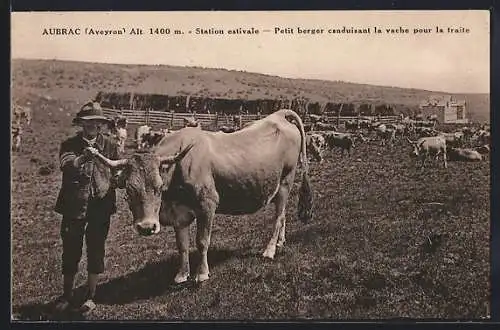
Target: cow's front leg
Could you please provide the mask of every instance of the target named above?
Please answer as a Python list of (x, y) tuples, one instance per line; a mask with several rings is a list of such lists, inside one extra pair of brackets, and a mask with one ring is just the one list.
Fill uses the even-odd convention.
[(210, 201), (206, 201), (202, 207), (202, 211), (197, 213), (197, 236), (196, 238), (197, 248), (200, 254), (200, 263), (195, 280), (200, 283), (209, 279), (209, 272), (208, 259), (207, 255), (210, 244), (211, 238), (211, 232), (213, 220), (217, 206), (217, 203), (211, 200)]
[(189, 245), (190, 241), (189, 236), (189, 225), (185, 226), (174, 227), (176, 238), (176, 242), (179, 254), (179, 259), (180, 263), (179, 268), (177, 274), (174, 279), (175, 283), (182, 283), (187, 281), (189, 277), (190, 273), (189, 256)]

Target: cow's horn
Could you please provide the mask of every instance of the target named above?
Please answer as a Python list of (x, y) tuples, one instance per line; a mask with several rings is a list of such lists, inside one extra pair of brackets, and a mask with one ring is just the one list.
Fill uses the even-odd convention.
[(101, 160), (108, 166), (112, 168), (114, 168), (126, 165), (128, 163), (128, 159), (111, 160), (104, 156), (100, 153), (97, 153), (96, 156)]
[(190, 144), (180, 152), (175, 154), (176, 155), (164, 156), (160, 157), (160, 163), (163, 164), (171, 164), (177, 162), (182, 159), (193, 146), (194, 145)]

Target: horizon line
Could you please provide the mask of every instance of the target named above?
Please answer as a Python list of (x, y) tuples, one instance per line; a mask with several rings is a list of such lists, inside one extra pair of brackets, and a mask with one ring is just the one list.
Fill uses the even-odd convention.
[(388, 85), (382, 85), (365, 82), (359, 82), (342, 80), (338, 80), (322, 78), (293, 77), (262, 72), (247, 71), (243, 69), (236, 69), (212, 67), (181, 65), (177, 65), (161, 63), (150, 64), (142, 63), (128, 63), (108, 62), (104, 61), (100, 62), (92, 61), (68, 59), (46, 58), (22, 57), (11, 57), (11, 62), (14, 60), (50, 61), (69, 62), (93, 64), (115, 65), (120, 66), (132, 65), (139, 66), (160, 66), (184, 68), (196, 68), (216, 70), (222, 70), (264, 75), (271, 77), (275, 77), (287, 79), (295, 79), (319, 81), (336, 82), (359, 85), (365, 85), (386, 88), (394, 88), (410, 90), (414, 90), (434, 93), (464, 95), (479, 95), (483, 94), (490, 95), (492, 91), (486, 92), (453, 92), (441, 90), (434, 90), (412, 87), (407, 87)]

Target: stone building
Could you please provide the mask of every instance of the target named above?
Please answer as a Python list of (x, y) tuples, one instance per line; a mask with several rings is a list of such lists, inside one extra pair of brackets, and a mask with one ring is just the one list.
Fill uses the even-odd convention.
[(452, 95), (448, 97), (430, 99), (425, 101), (420, 104), (420, 112), (424, 118), (429, 118), (433, 117), (440, 123), (468, 123), (467, 115), (466, 110), (466, 100), (455, 100)]

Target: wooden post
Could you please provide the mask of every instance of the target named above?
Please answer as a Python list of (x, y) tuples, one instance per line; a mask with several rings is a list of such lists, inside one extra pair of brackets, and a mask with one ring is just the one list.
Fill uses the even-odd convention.
[(170, 127), (168, 128), (173, 129), (174, 115), (174, 111), (170, 111), (171, 116), (170, 117)]
[(341, 113), (344, 103), (341, 103), (341, 105), (338, 112), (337, 119), (337, 130), (340, 126), (340, 119)]
[(186, 112), (190, 113), (188, 112), (190, 112), (189, 107), (190, 96), (188, 94), (186, 97), (186, 105), (185, 103)]
[(133, 102), (134, 104), (133, 98), (134, 100), (134, 94), (132, 91), (130, 94), (129, 105), (129, 109), (134, 110), (134, 106)]

